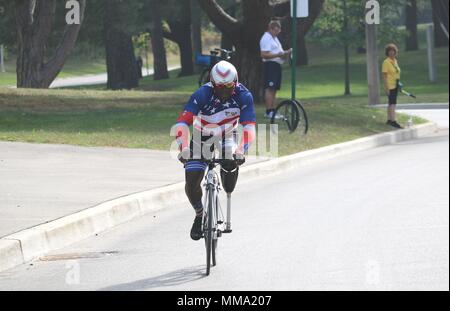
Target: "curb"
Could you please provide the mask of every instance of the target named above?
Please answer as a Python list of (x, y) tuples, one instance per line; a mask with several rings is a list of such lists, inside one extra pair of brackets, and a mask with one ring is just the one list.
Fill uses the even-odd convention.
[[(118, 225), (132, 220), (151, 212), (160, 210), (170, 204), (186, 201), (183, 182), (155, 189), (129, 195), (91, 207), (71, 215), (15, 233), (0, 239), (0, 272), (35, 259), (53, 250), (59, 249), (104, 231)], [(412, 139), (436, 132), (438, 128), (435, 123), (426, 123), (412, 128), (379, 134), (347, 142), (320, 148), (258, 163), (240, 169), (240, 177), (247, 179), (254, 178), (276, 174), (284, 170), (326, 160), (348, 154)]]
[[(396, 108), (398, 109), (413, 110), (423, 110), (432, 109), (430, 110), (437, 109), (449, 109), (449, 103), (431, 103), (429, 104), (397, 104)], [(386, 108), (389, 106), (386, 104), (380, 104), (382, 105), (377, 105), (371, 106), (369, 107), (378, 108)]]

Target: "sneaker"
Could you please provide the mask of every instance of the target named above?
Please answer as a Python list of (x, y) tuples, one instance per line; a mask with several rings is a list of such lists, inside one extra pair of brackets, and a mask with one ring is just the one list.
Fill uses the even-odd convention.
[(398, 123), (396, 122), (398, 121), (391, 121), (391, 126), (392, 126), (399, 129), (403, 129), (403, 127)]
[(269, 119), (271, 119), (274, 113), (275, 112), (271, 111), (268, 113), (266, 112), (264, 116), (264, 118)]
[[(268, 119), (272, 119), (272, 118), (274, 114), (274, 112), (272, 111), (269, 113), (265, 113), (264, 117)], [(284, 119), (284, 116), (278, 113), (278, 114), (275, 115), (275, 119), (277, 120), (282, 119)]]
[(191, 239), (195, 240), (196, 241), (202, 238), (203, 235), (202, 230), (202, 217), (195, 217), (194, 222), (191, 229), (190, 234)]

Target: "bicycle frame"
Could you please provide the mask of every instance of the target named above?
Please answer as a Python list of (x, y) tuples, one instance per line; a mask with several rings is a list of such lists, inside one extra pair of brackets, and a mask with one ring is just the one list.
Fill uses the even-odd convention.
[[(205, 177), (205, 181), (204, 185), (205, 189), (204, 208), (204, 213), (207, 213), (207, 200), (209, 200), (208, 195), (209, 191), (213, 192), (212, 196), (214, 199), (213, 206), (216, 208), (213, 208), (212, 215), (207, 216), (212, 216), (213, 222), (213, 229), (214, 239), (218, 238), (224, 230), (224, 225), (223, 221), (219, 219), (220, 215), (223, 220), (223, 213), (220, 205), (219, 198), (219, 193), (221, 189), (220, 180), (218, 173), (214, 170), (217, 164), (221, 163), (216, 160), (212, 160), (211, 163), (208, 163), (208, 169)], [(204, 221), (206, 217), (203, 217), (203, 221)]]

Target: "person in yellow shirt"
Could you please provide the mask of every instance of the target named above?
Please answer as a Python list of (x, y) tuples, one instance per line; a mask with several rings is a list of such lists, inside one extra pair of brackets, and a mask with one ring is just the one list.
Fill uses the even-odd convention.
[(387, 124), (392, 126), (396, 128), (403, 128), (396, 122), (396, 107), (398, 94), (399, 90), (399, 86), (401, 70), (398, 64), (397, 58), (398, 52), (398, 47), (394, 44), (388, 44), (385, 49), (386, 58), (383, 63), (382, 68), (382, 72), (383, 76), (385, 93), (388, 97), (388, 119)]

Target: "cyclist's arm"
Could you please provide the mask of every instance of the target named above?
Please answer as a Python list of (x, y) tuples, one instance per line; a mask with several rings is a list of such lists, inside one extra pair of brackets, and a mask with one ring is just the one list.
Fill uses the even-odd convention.
[(236, 153), (241, 154), (245, 154), (248, 150), (253, 142), (255, 141), (256, 137), (256, 123), (254, 122), (245, 122), (240, 124), (244, 125), (243, 126), (243, 133), (241, 141), (237, 148)]
[(249, 91), (248, 93), (242, 96), (241, 99), (242, 104), (241, 109), (240, 123), (243, 127), (243, 133), (241, 141), (237, 149), (237, 153), (243, 154), (250, 148), (251, 144), (255, 141), (256, 135), (256, 115), (255, 113), (253, 97)]
[(189, 102), (185, 106), (183, 112), (179, 116), (175, 125), (175, 133), (176, 140), (179, 146), (180, 150), (182, 150), (189, 147), (189, 141), (190, 133), (189, 128), (193, 123), (195, 115), (196, 117), (200, 110), (201, 101), (201, 97), (198, 91), (191, 96)]

